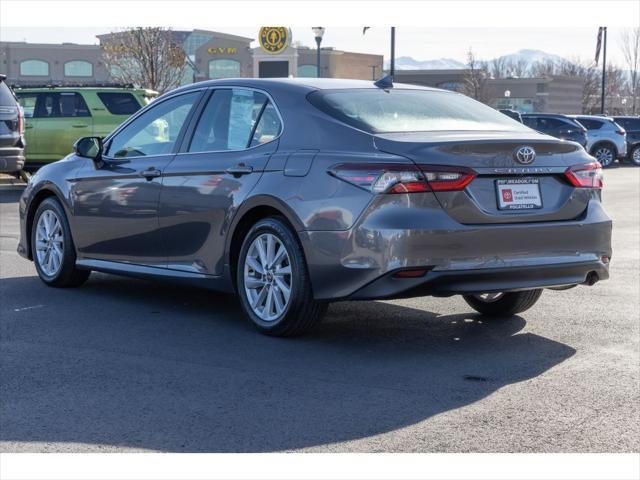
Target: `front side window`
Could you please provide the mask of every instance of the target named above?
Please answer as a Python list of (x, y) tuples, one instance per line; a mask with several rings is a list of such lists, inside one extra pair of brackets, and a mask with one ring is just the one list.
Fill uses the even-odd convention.
[(200, 92), (193, 92), (177, 96), (161, 102), (152, 107), (135, 119), (114, 136), (108, 147), (107, 155), (116, 158), (169, 154), (173, 152), (176, 142), (193, 106), (200, 96)]
[(458, 93), (427, 90), (397, 89), (377, 89), (324, 90), (315, 91), (307, 97), (312, 104), (329, 115), (347, 124), (370, 133), (404, 132), (417, 131), (485, 131), (489, 130), (510, 131), (529, 131), (522, 124), (483, 104)]
[(240, 62), (235, 60), (229, 59), (218, 59), (209, 61), (209, 79), (228, 78), (236, 78), (240, 77)]
[(141, 107), (140, 105), (132, 93), (126, 92), (98, 92), (97, 95), (110, 113), (116, 115), (130, 115), (138, 111)]
[[(246, 149), (250, 144), (249, 139), (258, 131), (256, 123), (262, 121), (257, 117), (268, 110), (265, 104), (269, 101), (263, 93), (242, 89), (221, 89), (215, 91), (210, 98), (198, 122), (189, 148), (190, 152), (225, 151)], [(265, 126), (264, 141), (256, 143), (265, 143), (269, 137), (270, 127)]]
[(91, 77), (93, 74), (93, 66), (90, 62), (78, 60), (74, 61), (69, 61), (64, 64), (64, 75), (68, 77)]
[(91, 116), (90, 112), (86, 103), (81, 95), (75, 92), (45, 92), (36, 94), (19, 94), (25, 107), (25, 117), (27, 107), (32, 108), (31, 115), (34, 118), (48, 118), (71, 117), (86, 117)]
[(20, 62), (20, 76), (49, 76), (49, 65), (47, 62), (40, 60), (28, 60)]

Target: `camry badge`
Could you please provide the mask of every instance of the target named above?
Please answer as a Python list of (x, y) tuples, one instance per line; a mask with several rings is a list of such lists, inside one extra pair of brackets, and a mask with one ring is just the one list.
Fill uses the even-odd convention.
[(525, 165), (530, 164), (534, 161), (536, 157), (536, 153), (533, 147), (529, 146), (521, 146), (514, 151), (514, 157), (516, 161), (520, 163)]

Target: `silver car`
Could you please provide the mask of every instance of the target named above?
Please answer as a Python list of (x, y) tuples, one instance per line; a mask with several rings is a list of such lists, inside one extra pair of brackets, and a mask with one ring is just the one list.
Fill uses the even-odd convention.
[(608, 167), (618, 159), (623, 160), (627, 154), (627, 141), (625, 129), (618, 124), (610, 117), (590, 115), (570, 115), (587, 129), (587, 144), (585, 148), (588, 152), (598, 160), (603, 167)]
[(611, 221), (601, 205), (602, 174), (600, 166), (579, 144), (543, 135), (474, 100), (454, 92), (383, 82), (307, 78), (303, 79), (233, 79), (202, 82), (171, 91), (138, 112), (106, 138), (86, 137), (75, 142), (75, 153), (36, 172), (20, 200), (21, 236), (18, 253), (34, 261), (40, 280), (53, 287), (78, 286), (88, 280), (91, 271), (163, 279), (236, 293), (247, 319), (264, 334), (284, 336), (302, 334), (318, 323), (330, 301), (462, 295), (472, 308), (488, 316), (516, 315), (532, 307), (545, 288), (563, 289), (607, 279), (611, 252)]

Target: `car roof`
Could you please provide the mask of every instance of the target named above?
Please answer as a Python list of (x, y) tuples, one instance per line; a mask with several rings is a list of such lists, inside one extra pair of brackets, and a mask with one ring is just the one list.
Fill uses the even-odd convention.
[(569, 115), (552, 113), (524, 113), (520, 114), (524, 117), (526, 116), (529, 117), (538, 116), (551, 117), (567, 119), (565, 118), (571, 118)]
[[(175, 90), (185, 91), (196, 88), (222, 86), (242, 86), (254, 88), (261, 88), (268, 89), (269, 87), (290, 88), (293, 90), (306, 91), (344, 89), (374, 89), (378, 88), (373, 81), (332, 78), (316, 78), (311, 77), (307, 78), (239, 78), (208, 80), (187, 85)], [(417, 90), (438, 91), (452, 92), (435, 88), (399, 83), (394, 83), (394, 88)]]
[(87, 91), (110, 92), (120, 92), (124, 91), (133, 92), (142, 92), (147, 95), (156, 96), (159, 94), (152, 90), (140, 88), (111, 86), (106, 87), (86, 86), (68, 86), (70, 85), (58, 86), (53, 85), (47, 86), (20, 86), (14, 85), (12, 87), (14, 91), (40, 92), (47, 91)]
[(569, 117), (577, 119), (588, 119), (609, 121), (613, 121), (613, 118), (608, 116), (593, 115), (583, 114), (576, 114), (574, 115), (568, 115)]

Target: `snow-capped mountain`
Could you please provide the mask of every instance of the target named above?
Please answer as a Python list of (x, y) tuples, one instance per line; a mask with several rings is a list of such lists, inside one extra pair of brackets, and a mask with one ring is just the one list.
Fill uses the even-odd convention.
[[(462, 69), (467, 67), (464, 61), (459, 61), (455, 59), (447, 58), (420, 61), (408, 56), (404, 56), (396, 58), (396, 69), (400, 70), (429, 69)], [(498, 57), (498, 59), (503, 60), (507, 63), (512, 63), (525, 62), (530, 66), (539, 62), (543, 62), (553, 61), (558, 63), (564, 61), (562, 57), (539, 50), (531, 49), (523, 49), (516, 52)], [(388, 68), (388, 62), (385, 62), (385, 68)]]
[[(444, 58), (422, 61), (415, 60), (414, 58), (407, 56), (397, 57), (395, 64), (396, 69), (401, 70), (439, 69), (456, 69), (465, 68), (465, 64), (454, 59), (448, 58)], [(385, 62), (385, 68), (389, 67), (388, 62)]]

